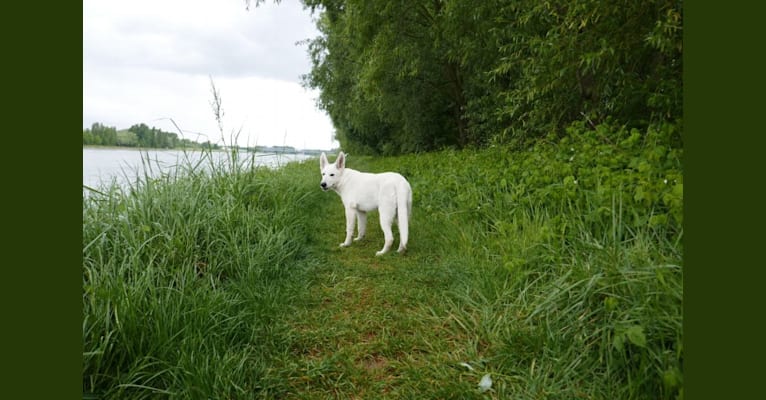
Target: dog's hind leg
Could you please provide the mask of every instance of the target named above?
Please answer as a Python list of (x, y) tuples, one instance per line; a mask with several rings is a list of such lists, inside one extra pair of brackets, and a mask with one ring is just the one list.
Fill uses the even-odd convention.
[(412, 215), (412, 189), (407, 181), (405, 181), (397, 188), (396, 205), (396, 213), (398, 218), (399, 230), (399, 248), (396, 252), (403, 253), (407, 250), (407, 242), (410, 236), (410, 218)]
[(398, 212), (398, 225), (399, 229), (400, 241), (399, 246), (397, 252), (402, 253), (406, 251), (408, 240), (408, 217), (406, 212)]
[(409, 220), (411, 216), (412, 193), (408, 186), (405, 190), (401, 190), (397, 198), (397, 211), (400, 240), (399, 246), (397, 252), (402, 253), (406, 251), (408, 242), (409, 230)]
[(367, 213), (363, 211), (357, 211), (356, 214), (358, 225), (358, 234), (354, 241), (358, 241), (364, 238), (366, 233)]
[(376, 252), (376, 256), (383, 255), (389, 251), (393, 243), (393, 239), (392, 226), (396, 211), (392, 206), (391, 208), (385, 207), (380, 207), (379, 210), (380, 218), (380, 222), (381, 228), (384, 234), (385, 241), (384, 246), (380, 251)]

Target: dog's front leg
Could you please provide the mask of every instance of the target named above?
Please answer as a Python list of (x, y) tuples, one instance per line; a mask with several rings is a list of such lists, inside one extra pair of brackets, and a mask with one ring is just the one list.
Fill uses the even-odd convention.
[(356, 215), (358, 222), (358, 232), (357, 236), (354, 240), (354, 241), (358, 241), (364, 238), (366, 231), (367, 216), (366, 212), (362, 211), (358, 211), (357, 210)]
[(355, 227), (355, 222), (356, 210), (352, 208), (347, 206), (345, 209), (346, 223), (346, 234), (345, 241), (339, 245), (342, 247), (347, 247), (351, 245), (354, 231)]

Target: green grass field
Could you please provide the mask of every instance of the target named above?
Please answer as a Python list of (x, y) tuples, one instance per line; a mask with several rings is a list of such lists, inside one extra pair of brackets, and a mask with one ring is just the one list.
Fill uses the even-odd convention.
[[(176, 176), (145, 180), (143, 185), (124, 191), (113, 187), (83, 199), (83, 391), (91, 398), (247, 399), (252, 398), (338, 399), (418, 398), (459, 399), (671, 399), (683, 397), (682, 285), (682, 194), (681, 151), (666, 144), (673, 132), (650, 134), (638, 141), (630, 132), (617, 132), (621, 145), (602, 144), (598, 132), (527, 149), (494, 148), (478, 151), (454, 151), (386, 158), (349, 156), (347, 167), (374, 172), (397, 170), (409, 178), (415, 195), (408, 253), (373, 256), (384, 242), (375, 213), (369, 217), (367, 238), (344, 249), (337, 247), (344, 237), (343, 209), (338, 195), (320, 191), (318, 160), (290, 164), (276, 171), (253, 168), (239, 171), (222, 164), (205, 174), (190, 166)], [(492, 378), (492, 388), (481, 393), (477, 385), (486, 373)]]

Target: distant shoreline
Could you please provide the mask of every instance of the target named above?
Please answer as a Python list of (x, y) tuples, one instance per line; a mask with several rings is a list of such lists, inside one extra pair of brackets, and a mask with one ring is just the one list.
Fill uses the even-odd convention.
[[(225, 152), (229, 150), (229, 149), (219, 147), (214, 149), (198, 147), (159, 148), (153, 148), (129, 146), (114, 146), (92, 145), (83, 145), (83, 149), (123, 150), (150, 151), (206, 151)], [(240, 152), (271, 154), (295, 154), (318, 155), (322, 152), (326, 152), (328, 155), (335, 154), (335, 151), (331, 150), (319, 150), (313, 149), (299, 150), (295, 149), (286, 151), (269, 148), (258, 149), (246, 148), (239, 148)]]
[(127, 146), (114, 146), (92, 145), (82, 145), (83, 149), (93, 149), (116, 150), (138, 150), (142, 151), (151, 150), (156, 150), (160, 151), (165, 150), (171, 151), (194, 150), (202, 150), (221, 151), (225, 151), (225, 149), (210, 149), (198, 147), (190, 147), (168, 148), (151, 148), (147, 147)]

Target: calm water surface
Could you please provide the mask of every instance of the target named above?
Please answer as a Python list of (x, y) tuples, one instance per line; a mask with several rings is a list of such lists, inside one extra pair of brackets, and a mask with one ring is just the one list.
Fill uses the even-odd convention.
[[(203, 154), (199, 151), (122, 149), (83, 148), (83, 185), (95, 188), (107, 185), (114, 181), (123, 186), (148, 172), (150, 176), (158, 176), (161, 172), (170, 173), (180, 164), (186, 164), (187, 160), (192, 162), (199, 161)], [(293, 154), (243, 153), (239, 154), (240, 158), (249, 160), (252, 158), (254, 164), (276, 168), (289, 162), (301, 160), (312, 157), (307, 155)], [(215, 164), (227, 160), (228, 154), (223, 151), (214, 151), (211, 153)], [(211, 163), (206, 160), (202, 164), (207, 166)]]

